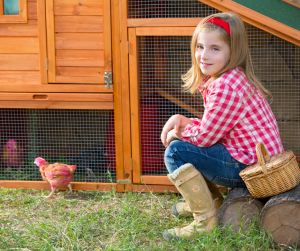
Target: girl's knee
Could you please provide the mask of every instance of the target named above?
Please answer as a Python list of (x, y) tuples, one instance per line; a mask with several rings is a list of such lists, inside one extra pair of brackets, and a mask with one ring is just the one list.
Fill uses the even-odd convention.
[(173, 140), (167, 148), (166, 147), (165, 154), (165, 159), (166, 157), (170, 157), (176, 152), (177, 146), (182, 142), (178, 140)]

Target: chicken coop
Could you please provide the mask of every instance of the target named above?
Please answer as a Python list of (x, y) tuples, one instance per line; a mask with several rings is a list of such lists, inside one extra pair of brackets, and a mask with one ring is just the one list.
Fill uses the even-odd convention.
[(167, 171), (164, 164), (164, 147), (160, 141), (160, 135), (163, 125), (171, 115), (179, 113), (188, 117), (201, 117), (203, 112), (203, 100), (199, 94), (193, 95), (182, 92), (182, 76), (191, 66), (190, 43), (193, 31), (202, 18), (214, 13), (232, 11), (239, 13), (245, 23), (255, 73), (272, 95), (271, 106), (277, 120), (285, 150), (293, 150), (300, 162), (300, 8), (280, 0), (251, 1), (241, 0), (150, 0), (0, 0), (0, 125), (2, 154), (0, 172), (1, 187), (50, 189), (50, 185), (43, 181), (38, 168), (33, 162), (36, 157), (42, 157), (50, 163), (59, 162), (77, 166), (71, 188), (79, 190), (109, 190), (113, 188), (120, 192), (127, 190), (163, 192), (176, 190), (167, 177)]

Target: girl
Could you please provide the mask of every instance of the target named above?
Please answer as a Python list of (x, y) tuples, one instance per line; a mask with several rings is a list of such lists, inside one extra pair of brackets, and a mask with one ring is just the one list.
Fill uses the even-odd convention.
[(186, 203), (178, 203), (173, 206), (172, 211), (177, 216), (194, 216), (194, 221), (186, 227), (167, 230), (163, 233), (166, 239), (194, 238), (204, 231), (210, 231), (217, 220), (217, 211), (223, 201), (223, 197), (215, 184), (232, 188), (246, 187), (238, 173), (247, 166), (257, 162), (255, 147), (258, 142), (263, 142), (271, 156), (284, 151), (280, 137), (277, 122), (266, 99), (270, 94), (253, 74), (246, 33), (242, 20), (236, 13), (218, 13), (203, 19), (198, 25), (193, 35), (191, 49), (193, 64), (189, 71), (182, 77), (185, 89), (193, 93), (199, 90), (203, 96), (205, 109), (202, 119), (195, 118), (191, 119), (178, 114), (171, 117), (165, 125), (161, 134), (161, 140), (166, 148), (165, 155), (165, 163), (169, 172), (169, 178), (186, 200)]

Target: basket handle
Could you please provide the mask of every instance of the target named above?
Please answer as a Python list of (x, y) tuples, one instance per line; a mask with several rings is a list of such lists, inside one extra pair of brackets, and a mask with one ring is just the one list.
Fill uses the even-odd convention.
[(263, 143), (258, 143), (256, 146), (256, 152), (258, 159), (259, 164), (262, 168), (262, 169), (264, 176), (267, 174), (267, 170), (266, 166), (265, 161), (270, 161), (270, 156)]

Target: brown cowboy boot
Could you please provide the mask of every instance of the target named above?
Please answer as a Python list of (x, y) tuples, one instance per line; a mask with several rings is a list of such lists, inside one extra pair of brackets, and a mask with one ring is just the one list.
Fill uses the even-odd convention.
[(185, 227), (166, 230), (164, 232), (164, 238), (169, 239), (173, 239), (178, 240), (183, 238), (188, 239), (192, 239), (196, 237), (203, 232), (212, 230), (214, 226), (217, 222), (217, 209), (214, 204), (212, 197), (206, 182), (200, 172), (192, 165), (188, 163), (188, 164), (183, 165), (172, 173), (168, 175), (168, 177), (182, 195), (188, 204), (194, 216), (194, 221), (189, 225)]
[[(172, 214), (179, 218), (189, 218), (193, 217), (193, 214), (190, 209), (188, 203), (184, 202), (178, 202), (172, 206)], [(217, 209), (218, 211), (221, 206), (224, 199), (224, 198), (221, 192), (217, 186), (212, 182), (204, 178), (212, 195), (213, 201), (214, 201), (214, 205)]]

